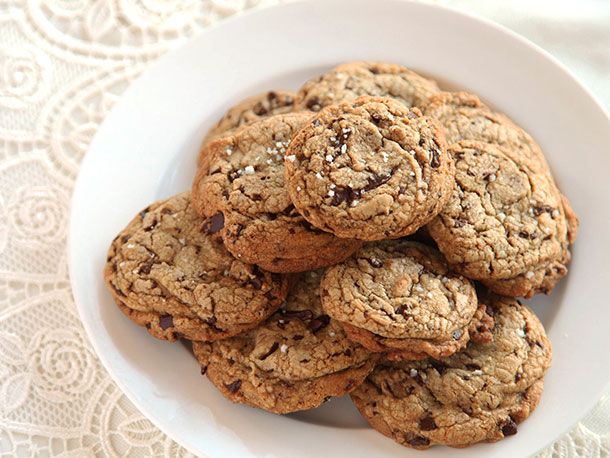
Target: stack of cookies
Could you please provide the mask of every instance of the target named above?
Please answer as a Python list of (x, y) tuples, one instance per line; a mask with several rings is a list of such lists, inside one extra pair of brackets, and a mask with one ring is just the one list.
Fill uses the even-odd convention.
[(470, 94), (442, 92), (435, 82), (393, 63), (355, 62), (341, 65), (306, 84), (297, 92), (275, 91), (255, 96), (230, 109), (203, 140), (192, 190), (150, 205), (136, 216), (110, 245), (104, 277), (117, 304), (126, 315), (161, 340), (190, 340), (201, 369), (227, 399), (280, 414), (317, 407), (331, 397), (348, 394), (372, 427), (403, 445), (424, 450), (435, 443), (460, 447), (513, 435), (537, 405), (551, 358), (551, 345), (538, 318), (516, 298), (549, 293), (566, 272), (579, 221), (559, 191), (540, 148), (523, 129)]

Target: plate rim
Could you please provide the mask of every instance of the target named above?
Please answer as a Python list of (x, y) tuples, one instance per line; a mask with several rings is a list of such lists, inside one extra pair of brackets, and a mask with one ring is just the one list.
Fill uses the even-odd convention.
[[(137, 399), (136, 395), (128, 389), (123, 380), (116, 372), (106, 355), (100, 349), (100, 342), (95, 338), (91, 323), (86, 318), (86, 310), (77, 286), (74, 273), (75, 266), (74, 233), (78, 232), (74, 224), (73, 209), (83, 186), (83, 166), (88, 163), (89, 152), (96, 143), (101, 128), (107, 119), (111, 118), (124, 98), (142, 78), (162, 67), (179, 51), (196, 41), (201, 40), (212, 31), (223, 28), (227, 25), (244, 21), (249, 21), (258, 16), (263, 17), (269, 9), (283, 9), (288, 10), (305, 5), (317, 4), (322, 5), (332, 3), (366, 4), (369, 0), (297, 0), (261, 8), (254, 8), (233, 15), (207, 27), (175, 48), (171, 49), (150, 63), (139, 76), (132, 81), (109, 112), (97, 131), (79, 165), (79, 169), (72, 191), (67, 243), (68, 257), (68, 268), (71, 290), (80, 318), (88, 338), (104, 368), (123, 393), (147, 419), (166, 435), (190, 452), (199, 456), (200, 450), (174, 432)], [(540, 56), (550, 62), (584, 93), (606, 119), (610, 127), (610, 111), (590, 89), (564, 64), (560, 60), (540, 46), (523, 36), (505, 26), (471, 11), (464, 10), (454, 6), (435, 3), (426, 3), (416, 0), (376, 0), (389, 5), (403, 3), (433, 10), (443, 10), (473, 20), (498, 31), (534, 51)], [(557, 434), (555, 438), (536, 450), (534, 455), (563, 436), (595, 406), (603, 394), (610, 389), (610, 378), (594, 402), (582, 409), (584, 413), (569, 427)]]

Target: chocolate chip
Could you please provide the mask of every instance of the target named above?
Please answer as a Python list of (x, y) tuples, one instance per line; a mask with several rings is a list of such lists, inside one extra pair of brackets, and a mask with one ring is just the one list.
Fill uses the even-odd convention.
[(304, 359), (300, 360), (300, 363), (306, 363), (310, 361), (309, 359)]
[(214, 331), (216, 332), (220, 332), (223, 330), (214, 325), (217, 323), (217, 318), (215, 317), (211, 317), (203, 321)]
[(522, 231), (518, 233), (519, 237), (523, 238), (528, 239), (530, 235), (529, 233), (525, 231)]
[(145, 327), (147, 328), (145, 329), (151, 329), (151, 323), (146, 323)]
[(306, 321), (311, 320), (313, 317), (313, 312), (310, 310), (288, 311), (282, 309), (281, 312), (282, 315), (291, 318), (297, 318), (301, 320)]
[(174, 326), (173, 319), (174, 318), (170, 315), (164, 315), (159, 318), (159, 323), (163, 331), (169, 328)]
[(158, 285), (157, 281), (153, 279), (152, 281), (151, 279), (151, 283), (150, 285), (151, 289), (154, 289), (158, 287)]
[(419, 422), (419, 426), (422, 431), (430, 431), (438, 428), (432, 416), (428, 415), (428, 416), (422, 418)]
[(110, 284), (113, 289), (117, 295), (124, 297), (126, 297), (126, 294), (121, 291), (121, 290), (117, 288), (115, 284), (111, 282)]
[(259, 116), (263, 116), (264, 115), (268, 112), (262, 104), (261, 102), (257, 102), (253, 108), (254, 113)]
[(148, 263), (144, 264), (140, 267), (139, 272), (141, 274), (149, 274), (151, 270), (152, 266), (152, 264), (151, 263)]
[(455, 340), (459, 340), (462, 336), (464, 331), (462, 329), (458, 329), (452, 333), (452, 335)]
[(465, 367), (470, 370), (479, 370), (482, 368), (477, 364), (466, 364)]
[(174, 332), (174, 334), (173, 335), (175, 339), (181, 339), (185, 337), (185, 335), (181, 332)]
[(375, 268), (379, 268), (383, 266), (382, 262), (374, 258), (365, 258), (371, 266)]
[(295, 335), (294, 337), (293, 335), (293, 340), (298, 341), (303, 339), (305, 337), (302, 335)]
[(161, 210), (162, 215), (163, 214), (170, 214), (173, 212), (168, 208), (166, 207)]
[(314, 111), (317, 111), (321, 108), (320, 104), (320, 100), (315, 96), (307, 100), (306, 105), (307, 109)]
[(430, 359), (430, 365), (442, 376), (446, 371), (448, 367), (447, 365), (442, 362), (436, 360)]
[(242, 383), (243, 382), (239, 379), (229, 384), (225, 384), (225, 387), (232, 393), (236, 393), (240, 388)]
[(384, 175), (378, 175), (373, 173), (372, 176), (368, 178), (368, 183), (362, 189), (365, 191), (369, 191), (378, 187), (390, 180), (392, 176), (395, 172), (396, 168), (391, 170), (390, 174)]
[(437, 168), (441, 165), (440, 156), (439, 151), (440, 153), (440, 147), (436, 141), (437, 140), (433, 139), (434, 147), (433, 145), (432, 152), (432, 157), (430, 162), (430, 166), (433, 168)]
[(146, 208), (139, 213), (140, 217), (143, 219), (150, 210), (150, 207), (148, 207)]
[(314, 333), (325, 327), (329, 324), (331, 318), (327, 315), (322, 315), (310, 321), (308, 328)]
[(249, 283), (253, 285), (255, 289), (260, 290), (262, 287), (262, 281), (258, 278), (254, 277), (256, 278), (251, 278), (249, 281)]
[(370, 67), (368, 70), (373, 74), (377, 75), (378, 73), (379, 75), (379, 72), (377, 68), (375, 67)]
[(256, 193), (254, 194), (252, 194), (251, 199), (254, 201), (260, 201), (262, 200), (262, 196), (260, 194)]
[(407, 306), (405, 304), (401, 304), (396, 310), (395, 313), (398, 314), (404, 315), (405, 310), (406, 312)]
[(132, 236), (126, 235), (124, 235), (121, 239), (121, 241), (123, 244), (127, 242), (130, 238)]
[(349, 349), (347, 349), (344, 351), (344, 355), (350, 357), (352, 354), (351, 350)]
[(283, 330), (284, 330), (286, 326), (287, 323), (289, 323), (289, 321), (283, 320), (278, 320), (277, 327)]
[(416, 436), (415, 438), (408, 440), (407, 441), (408, 444), (413, 446), (416, 447), (421, 446), (425, 446), (429, 445), (430, 441), (426, 438), (421, 436)]
[(235, 237), (239, 237), (244, 228), (244, 226), (240, 224), (239, 223), (235, 233)]
[(263, 355), (258, 359), (260, 360), (264, 360), (277, 350), (279, 348), (279, 344), (278, 342), (274, 342), (270, 349)]
[(158, 223), (158, 220), (155, 218), (154, 218), (151, 224), (143, 230), (147, 231), (151, 231)]
[(543, 213), (547, 213), (551, 215), (552, 215), (555, 209), (547, 205), (542, 205), (533, 208), (533, 213), (536, 217), (542, 214)]
[(502, 432), (505, 437), (514, 435), (518, 433), (517, 425), (512, 418), (509, 417), (506, 421), (504, 425), (502, 427)]
[(372, 120), (374, 124), (379, 125), (383, 119), (380, 115), (374, 112), (370, 114), (371, 120)]
[(522, 375), (520, 373), (516, 373), (514, 378), (515, 382), (519, 382), (522, 378)]
[(216, 233), (221, 230), (224, 226), (224, 216), (222, 212), (220, 212), (207, 219), (202, 226), (201, 232), (206, 232), (211, 235)]
[(233, 366), (235, 362), (231, 357), (228, 361), (228, 364), (231, 366)]
[(346, 201), (349, 205), (353, 199), (351, 196), (352, 191), (342, 187), (338, 187), (334, 189), (334, 195), (330, 205), (337, 206), (341, 204)]
[(269, 91), (267, 94), (267, 99), (270, 101), (275, 101), (273, 100), (277, 99), (277, 94), (273, 91)]

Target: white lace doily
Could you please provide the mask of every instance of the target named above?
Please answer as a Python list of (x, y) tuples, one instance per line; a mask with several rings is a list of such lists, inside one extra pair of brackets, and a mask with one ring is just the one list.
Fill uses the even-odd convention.
[[(57, 457), (173, 457), (192, 456), (153, 426), (118, 389), (96, 357), (81, 325), (71, 294), (67, 270), (66, 243), (70, 196), (79, 165), (92, 137), (107, 113), (126, 87), (154, 58), (177, 46), (207, 26), (245, 9), (270, 5), (287, 0), (0, 0), (0, 457), (52, 456)], [(555, 0), (490, 2), (483, 0), (442, 1), (477, 11), (529, 36), (569, 65), (610, 106), (609, 70), (610, 66), (610, 5), (597, 1), (571, 2)], [(541, 454), (545, 457), (609, 456), (610, 452), (610, 396), (606, 396), (583, 421)]]

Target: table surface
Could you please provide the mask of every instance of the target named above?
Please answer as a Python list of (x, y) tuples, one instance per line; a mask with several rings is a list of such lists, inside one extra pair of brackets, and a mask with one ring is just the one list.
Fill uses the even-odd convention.
[[(97, 128), (126, 87), (151, 62), (166, 51), (175, 48), (205, 28), (245, 9), (275, 5), (281, 0), (0, 0), (0, 456), (106, 457), (192, 456), (153, 426), (119, 390), (96, 357), (77, 314), (69, 283), (66, 253), (70, 198), (79, 164)], [(501, 0), (446, 0), (434, 2), (467, 10), (506, 25), (546, 49), (568, 67), (610, 108), (610, 2), (602, 0)], [(538, 456), (545, 457), (597, 457), (610, 455), (610, 391), (586, 417)]]

